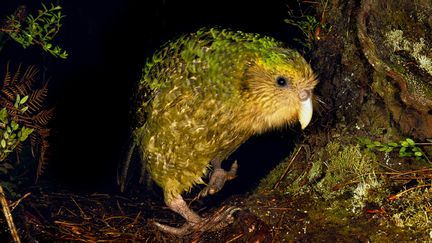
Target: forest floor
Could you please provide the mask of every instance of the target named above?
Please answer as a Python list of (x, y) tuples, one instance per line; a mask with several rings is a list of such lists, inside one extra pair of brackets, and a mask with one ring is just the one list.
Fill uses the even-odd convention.
[[(432, 169), (427, 161), (410, 157), (400, 158), (398, 151), (384, 152), (368, 149), (357, 139), (362, 137), (388, 139), (382, 143), (396, 140), (390, 129), (379, 129), (380, 125), (363, 124), (361, 116), (355, 124), (313, 131), (285, 155), (277, 156), (273, 160), (280, 160), (262, 174), (252, 179), (252, 172), (240, 173), (248, 168), (240, 160), (239, 176), (226, 184), (223, 190), (216, 194), (194, 201), (200, 187), (183, 196), (192, 209), (204, 217), (217, 213), (219, 209), (231, 206), (241, 208), (234, 215), (234, 222), (226, 227), (215, 232), (197, 233), (181, 239), (161, 232), (155, 227), (154, 222), (180, 227), (185, 220), (165, 206), (160, 188), (131, 185), (125, 193), (80, 193), (53, 186), (52, 182), (40, 182), (36, 185), (26, 188), (12, 213), (18, 232), (23, 242), (396, 242), (431, 241), (432, 223), (429, 219), (432, 211), (431, 190)], [(10, 241), (9, 228), (1, 217), (0, 242)], [(250, 185), (248, 189), (238, 190), (231, 187), (237, 180)], [(253, 151), (275, 138), (265, 137), (262, 142), (251, 146), (247, 151)], [(253, 172), (263, 172), (263, 163), (254, 168), (250, 163)], [(258, 159), (265, 160), (271, 156), (267, 155)], [(366, 122), (374, 122), (369, 116)]]
[[(162, 233), (153, 225), (153, 221), (180, 226), (185, 221), (165, 207), (163, 201), (154, 195), (128, 198), (123, 195), (93, 194), (78, 195), (74, 193), (62, 191), (52, 192), (39, 187), (30, 189), (33, 193), (23, 200), (20, 207), (15, 209), (14, 216), (23, 242), (286, 242), (370, 242), (424, 241), (429, 239), (429, 232), (416, 232), (391, 225), (387, 223), (389, 217), (384, 208), (368, 207), (364, 209), (362, 213), (354, 215), (348, 211), (335, 210), (331, 202), (314, 198), (309, 195), (290, 197), (271, 192), (246, 195), (234, 195), (228, 198), (218, 206), (196, 202), (192, 204), (192, 208), (204, 216), (208, 215), (224, 205), (237, 206), (243, 210), (235, 213), (235, 219), (234, 223), (219, 231), (192, 235), (181, 239)], [(3, 223), (3, 240), (8, 238), (6, 227)]]

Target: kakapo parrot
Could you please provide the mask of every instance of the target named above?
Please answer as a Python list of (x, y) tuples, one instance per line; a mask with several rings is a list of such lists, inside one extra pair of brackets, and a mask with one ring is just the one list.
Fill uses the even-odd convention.
[(287, 48), (280, 42), (270, 37), (218, 28), (211, 28), (184, 35), (166, 44), (147, 62), (137, 88), (135, 116), (140, 120), (133, 131), (136, 147), (140, 153), (143, 165), (155, 183), (162, 188), (166, 205), (185, 219), (186, 223), (180, 228), (155, 223), (161, 230), (178, 235), (183, 235), (196, 231), (204, 231), (213, 228), (231, 214), (233, 210), (222, 215), (204, 218), (190, 209), (182, 197), (182, 193), (189, 191), (194, 185), (205, 184), (203, 179), (209, 174), (210, 180), (200, 194), (204, 196), (219, 191), (227, 180), (234, 178), (237, 168), (236, 162), (228, 172), (221, 168), (221, 163), (251, 136), (299, 122), (302, 128), (306, 127), (311, 119), (313, 111), (313, 90), (317, 82), (316, 76), (308, 63), (297, 51)]

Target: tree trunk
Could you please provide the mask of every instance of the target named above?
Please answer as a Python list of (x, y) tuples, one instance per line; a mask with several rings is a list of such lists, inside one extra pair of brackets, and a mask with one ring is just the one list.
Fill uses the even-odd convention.
[(321, 34), (317, 50), (314, 54), (314, 66), (317, 70), (320, 80), (319, 95), (331, 109), (326, 121), (358, 122), (358, 117), (365, 114), (370, 115), (377, 115), (364, 107), (367, 102), (373, 100), (379, 100), (374, 104), (385, 108), (380, 111), (388, 118), (387, 126), (393, 126), (403, 134), (421, 139), (432, 136), (432, 18), (432, 2), (428, 0), (421, 0), (407, 1), (402, 0), (382, 1), (373, 0), (349, 1), (330, 0), (326, 8), (320, 10), (325, 22), (331, 26), (331, 30)]

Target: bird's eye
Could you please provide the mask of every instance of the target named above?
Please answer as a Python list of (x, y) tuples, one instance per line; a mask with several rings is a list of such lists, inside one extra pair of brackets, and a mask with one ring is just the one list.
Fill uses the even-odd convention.
[(276, 84), (277, 82), (278, 86), (282, 87), (286, 87), (288, 84), (288, 83), (287, 79), (281, 76), (278, 76), (276, 79)]

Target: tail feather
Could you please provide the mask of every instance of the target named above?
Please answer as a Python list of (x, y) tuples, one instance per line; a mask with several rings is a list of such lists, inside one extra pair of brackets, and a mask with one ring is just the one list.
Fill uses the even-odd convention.
[(132, 156), (133, 156), (136, 145), (135, 138), (134, 140), (132, 135), (130, 135), (128, 141), (128, 145), (125, 156), (122, 157), (124, 158), (119, 165), (117, 172), (117, 183), (120, 188), (121, 193), (122, 191), (123, 193), (125, 189), (127, 184), (131, 177), (129, 171), (131, 166)]

